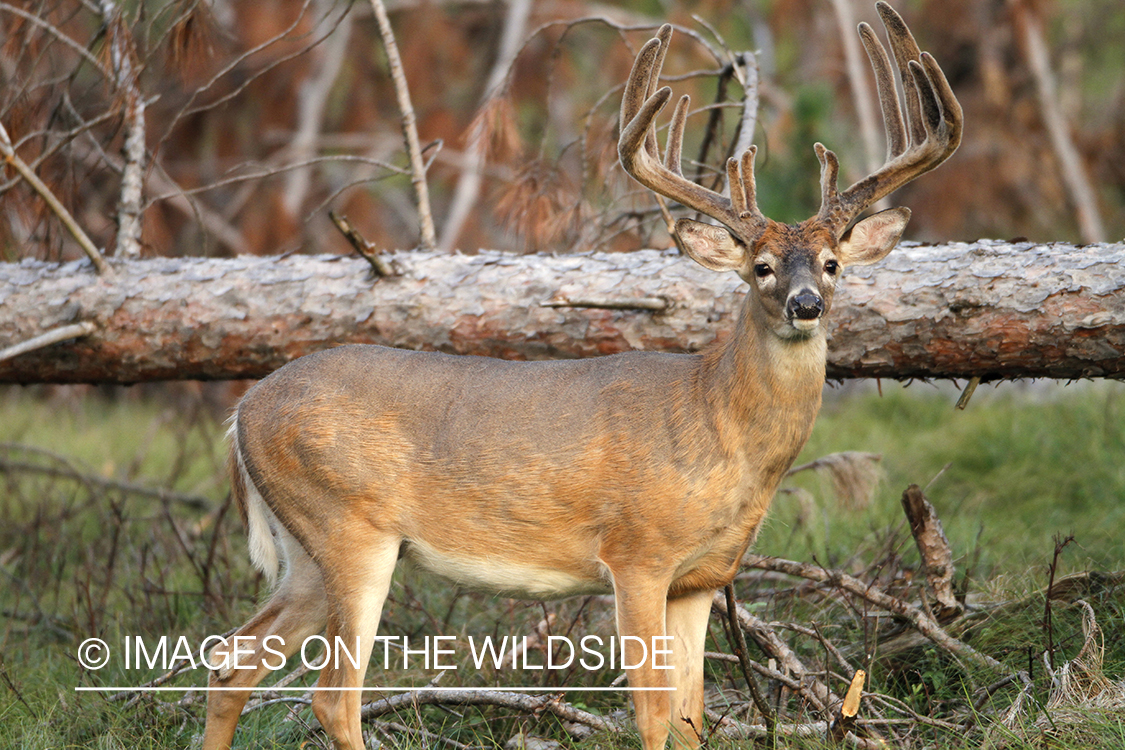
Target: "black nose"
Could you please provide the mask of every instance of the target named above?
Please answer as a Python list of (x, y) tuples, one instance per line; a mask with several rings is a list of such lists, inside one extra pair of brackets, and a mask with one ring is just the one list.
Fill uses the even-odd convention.
[(806, 320), (818, 319), (824, 312), (824, 303), (820, 296), (809, 290), (804, 290), (788, 300), (788, 312), (791, 318)]

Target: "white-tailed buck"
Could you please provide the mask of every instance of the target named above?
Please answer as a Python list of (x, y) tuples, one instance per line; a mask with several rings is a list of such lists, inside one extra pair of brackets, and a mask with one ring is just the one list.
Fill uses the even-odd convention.
[[(718, 221), (722, 227), (681, 218), (675, 229), (685, 253), (708, 269), (737, 272), (749, 285), (736, 329), (725, 341), (697, 355), (635, 352), (585, 360), (522, 362), (348, 345), (298, 359), (261, 381), (242, 399), (231, 429), (232, 490), (247, 523), (253, 560), (271, 579), (283, 572), (271, 599), (243, 628), (240, 667), (212, 671), (208, 704), (204, 748), (227, 748), (248, 694), (279, 658), (322, 630), (329, 642), (362, 643), (361, 663), (366, 666), (397, 559), (403, 557), (458, 584), (514, 597), (545, 599), (612, 591), (619, 636), (672, 636), (669, 669), (654, 669), (652, 659), (627, 674), (633, 688), (675, 688), (632, 693), (644, 750), (661, 750), (671, 730), (678, 745), (696, 746), (702, 725), (704, 641), (713, 592), (732, 580), (781, 480), (809, 436), (821, 399), (827, 353), (824, 324), (837, 279), (846, 265), (878, 262), (897, 244), (910, 212), (897, 207), (851, 223), (867, 206), (947, 159), (960, 143), (962, 111), (936, 61), (920, 50), (899, 15), (882, 3), (879, 7), (904, 89), (904, 118), (889, 57), (869, 25), (858, 28), (875, 72), (888, 142), (888, 161), (876, 172), (838, 193), (836, 155), (817, 143), (823, 201), (817, 215), (793, 226), (763, 217), (756, 205), (752, 148), (726, 164), (731, 198), (693, 184), (680, 173), (680, 151), (688, 104), (685, 96), (674, 110), (664, 159), (658, 156), (654, 120), (672, 94), (657, 84), (672, 32), (667, 25), (638, 54), (622, 99), (619, 155), (625, 170), (652, 190)], [(340, 748), (362, 748), (360, 708), (365, 669), (343, 660), (322, 670), (312, 704), (317, 719)], [(231, 655), (219, 645), (209, 659), (215, 665)]]

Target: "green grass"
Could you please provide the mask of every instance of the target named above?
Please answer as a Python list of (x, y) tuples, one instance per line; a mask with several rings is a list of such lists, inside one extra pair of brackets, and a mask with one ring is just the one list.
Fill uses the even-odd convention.
[(759, 552), (807, 559), (813, 553), (828, 561), (851, 554), (849, 550), (874, 530), (898, 523), (903, 517), (899, 498), (909, 483), (921, 485), (938, 512), (954, 550), (963, 555), (977, 554), (983, 572), (1017, 576), (1049, 564), (1055, 535), (1075, 534), (1077, 544), (1063, 559), (1064, 570), (1125, 568), (1125, 546), (1121, 538), (1125, 515), (1125, 383), (1111, 382), (1031, 387), (1007, 384), (994, 391), (982, 386), (964, 411), (955, 410), (956, 392), (919, 383), (907, 387), (891, 382), (882, 384), (883, 393), (826, 400), (813, 436), (798, 463), (835, 451), (857, 450), (881, 454), (885, 476), (871, 506), (859, 512), (840, 508), (808, 477), (795, 482), (819, 495), (816, 518), (798, 519), (800, 509), (785, 496), (778, 497), (770, 520), (756, 546)]
[[(75, 685), (138, 684), (161, 670), (123, 670), (119, 657), (100, 672), (83, 672), (74, 660), (79, 641), (96, 635), (117, 647), (126, 635), (204, 637), (241, 623), (254, 611), (263, 584), (249, 565), (236, 513), (227, 512), (221, 418), (194, 399), (146, 399), (133, 394), (40, 397), (30, 390), (0, 391), (0, 423), (5, 441), (37, 449), (2, 447), (0, 458), (11, 464), (74, 469), (89, 475), (169, 488), (210, 500), (205, 509), (23, 469), (0, 470), (0, 748), (148, 748), (189, 746), (202, 731), (202, 704), (174, 705), (183, 696), (169, 693), (131, 705), (74, 690)], [(1045, 588), (1056, 535), (1075, 534), (1059, 558), (1058, 577), (1077, 570), (1125, 570), (1120, 530), (1125, 527), (1125, 384), (1108, 382), (1067, 387), (980, 389), (965, 412), (954, 410), (954, 390), (883, 383), (883, 392), (829, 396), (802, 461), (843, 450), (881, 453), (884, 476), (867, 507), (849, 508), (836, 501), (827, 482), (806, 472), (791, 481), (805, 493), (781, 495), (755, 547), (758, 552), (841, 567), (855, 574), (910, 577), (918, 562), (898, 499), (909, 482), (925, 486), (950, 538), (959, 575), (973, 597), (1009, 605), (966, 623), (956, 635), (1014, 668), (1031, 668), (1039, 701), (1046, 695), (1041, 663)], [(813, 623), (871, 671), (871, 689), (894, 696), (924, 716), (944, 716), (964, 709), (966, 693), (988, 679), (968, 673), (937, 649), (922, 647), (867, 661), (862, 648), (871, 623), (845, 607), (744, 581), (740, 598), (763, 619)], [(613, 618), (606, 603), (571, 600), (544, 605), (459, 593), (432, 578), (400, 571), (385, 613), (385, 632), (412, 635), (530, 634), (549, 613), (553, 631), (610, 634)], [(574, 744), (553, 720), (493, 709), (429, 707), (395, 720), (476, 746), (502, 744), (519, 729)], [(1091, 714), (1078, 724), (1061, 723), (1054, 738), (1033, 726), (1034, 713), (1007, 740), (1007, 747), (1122, 747), (1125, 731), (1122, 714)], [(241, 747), (293, 747), (309, 739), (307, 708), (290, 722), (282, 705), (254, 711), (239, 724)], [(1125, 676), (1125, 595), (1120, 588), (1089, 593), (1104, 633), (1106, 674), (1116, 681)], [(1060, 662), (1074, 657), (1083, 641), (1080, 607), (1056, 605), (1053, 635)], [(424, 683), (433, 671), (370, 670), (368, 680), (386, 685)], [(915, 747), (963, 747), (963, 735), (918, 726)], [(733, 697), (746, 686), (730, 664), (710, 663), (709, 680)], [(441, 684), (499, 684), (510, 676), (490, 671), (478, 676), (465, 662)], [(619, 695), (570, 696), (588, 710), (606, 714), (626, 706)], [(635, 735), (617, 739), (595, 736), (580, 747), (638, 747)], [(793, 636), (793, 648), (811, 663), (822, 657), (820, 644)], [(1015, 695), (1002, 688), (981, 711), (1002, 711)], [(711, 649), (729, 651), (721, 625), (713, 621)], [(590, 684), (590, 676), (570, 674), (550, 683)], [(202, 684), (206, 676), (199, 672), (179, 678), (179, 685)], [(430, 741), (398, 734), (396, 743), (430, 746)], [(821, 747), (816, 741), (793, 741), (785, 747)]]

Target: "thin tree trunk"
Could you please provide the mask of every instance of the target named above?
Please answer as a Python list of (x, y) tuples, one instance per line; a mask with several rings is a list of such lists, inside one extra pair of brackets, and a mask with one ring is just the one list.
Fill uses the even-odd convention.
[[(0, 361), (0, 382), (131, 382), (172, 379), (259, 378), (298, 356), (343, 343), (358, 342), (525, 359), (595, 356), (628, 350), (697, 351), (731, 329), (746, 287), (735, 275), (712, 273), (673, 253), (642, 251), (634, 253), (520, 256), (491, 252), (470, 256), (420, 252), (384, 256), (402, 274), (371, 281), (367, 262), (357, 257), (313, 256), (113, 260), (114, 277), (97, 276), (88, 262), (0, 264), (0, 349), (26, 342), (50, 330), (87, 321), (97, 326), (93, 333)], [(1125, 245), (1038, 245), (984, 241), (931, 246), (903, 245), (877, 266), (848, 268), (829, 316), (829, 377), (940, 378), (1125, 377)]]
[(1086, 242), (1103, 242), (1106, 237), (1095, 190), (1090, 181), (1081, 155), (1071, 135), (1069, 125), (1060, 105), (1054, 73), (1052, 69), (1042, 24), (1034, 5), (1020, 0), (1013, 0), (1016, 24), (1020, 34), (1029, 69), (1035, 82), (1043, 120), (1059, 165), (1062, 179), (1074, 205), (1082, 240)]
[(410, 162), (419, 218), (420, 240), (422, 249), (431, 250), (436, 246), (436, 234), (430, 205), (425, 163), (423, 159), (416, 123), (416, 117), (411, 100), (404, 70), (388, 15), (382, 0), (370, 0), (383, 42), (402, 120), (402, 128)]

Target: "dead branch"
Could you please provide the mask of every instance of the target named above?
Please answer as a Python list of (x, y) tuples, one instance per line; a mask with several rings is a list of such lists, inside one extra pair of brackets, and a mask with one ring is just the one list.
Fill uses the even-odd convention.
[(1044, 600), (1044, 616), (1042, 622), (1046, 645), (1044, 659), (1049, 669), (1053, 671), (1054, 667), (1054, 644), (1052, 603), (1053, 597), (1054, 579), (1057, 572), (1059, 559), (1064, 548), (1076, 540), (1072, 534), (1064, 538), (1059, 534), (1055, 534), (1052, 560), (1049, 566), (1049, 577)]
[(122, 152), (124, 158), (118, 208), (117, 255), (128, 258), (139, 258), (141, 254), (141, 215), (143, 208), (143, 179), (146, 150), (145, 100), (138, 86), (135, 53), (132, 36), (114, 0), (99, 0), (99, 7), (110, 41), (111, 62), (117, 86), (125, 98), (125, 137)]
[(560, 298), (556, 297), (540, 303), (541, 307), (558, 308), (577, 308), (623, 310), (644, 310), (657, 312), (669, 309), (672, 305), (666, 298), (658, 297), (642, 297), (613, 299), (609, 298), (575, 297)]
[(448, 705), (471, 706), (491, 705), (535, 714), (548, 713), (564, 720), (588, 726), (596, 730), (618, 733), (624, 730), (619, 723), (611, 719), (595, 715), (562, 701), (558, 694), (533, 694), (506, 692), (502, 690), (489, 690), (420, 688), (364, 704), (361, 710), (362, 720), (367, 721), (405, 709), (413, 710), (424, 705)]
[[(718, 726), (718, 732), (727, 738), (740, 739), (766, 740), (768, 736), (766, 726), (749, 724), (719, 714), (709, 709), (704, 713), (710, 721)], [(829, 726), (829, 721), (815, 721), (798, 724), (784, 723), (776, 725), (777, 734), (792, 739), (810, 738), (823, 740), (826, 736)], [(847, 745), (864, 750), (886, 750), (886, 743), (860, 737), (849, 731), (842, 739)], [(857, 724), (866, 726), (861, 719)]]
[(53, 466), (46, 466), (0, 456), (0, 472), (32, 474), (70, 479), (80, 482), (90, 488), (117, 491), (128, 494), (155, 498), (165, 502), (174, 502), (196, 510), (210, 510), (214, 504), (212, 500), (199, 496), (186, 494), (125, 481), (106, 478), (89, 471), (82, 471), (65, 457), (41, 448), (13, 443), (0, 443), (0, 451), (10, 454), (17, 452), (28, 452), (48, 457), (57, 464)]
[(727, 619), (737, 658), (753, 701), (761, 716), (766, 727), (768, 747), (776, 747), (776, 716), (761, 693), (755, 677), (751, 672), (750, 661), (742, 627), (737, 615), (737, 609), (733, 582), (725, 586), (724, 590)]
[(902, 505), (909, 521), (912, 534), (920, 554), (927, 581), (940, 608), (935, 614), (938, 622), (946, 622), (961, 614), (965, 606), (955, 598), (952, 584), (954, 572), (952, 552), (940, 520), (931, 504), (917, 485), (911, 484), (904, 492), (901, 499)]
[[(790, 687), (801, 694), (820, 715), (828, 716), (829, 707), (839, 702), (840, 698), (831, 691), (827, 684), (816, 677), (814, 671), (808, 669), (800, 659), (777, 634), (770, 625), (740, 606), (736, 606), (737, 617), (742, 627), (758, 644), (765, 652), (775, 659), (791, 674), (795, 676), (795, 680), (788, 678), (783, 673), (769, 674), (776, 679), (780, 677)], [(724, 592), (716, 592), (711, 608), (724, 616), (728, 616), (727, 603)], [(767, 668), (755, 669), (763, 673), (775, 673)]]
[(826, 584), (858, 596), (902, 618), (928, 639), (954, 657), (991, 672), (1005, 674), (1011, 671), (996, 659), (977, 651), (967, 644), (947, 634), (936, 621), (921, 609), (883, 592), (873, 586), (844, 573), (805, 563), (750, 554), (744, 558), (744, 564), (750, 567), (781, 572)]
[(111, 276), (112, 270), (88, 236), (51, 190), (35, 173), (15, 151), (6, 129), (0, 123), (0, 153), (8, 164), (16, 170), (40, 196), (68, 231), (91, 261), (100, 275)]
[(96, 324), (87, 321), (79, 323), (66, 325), (51, 330), (25, 341), (0, 350), (0, 362), (50, 345), (92, 334), (97, 330)]
[(341, 216), (329, 211), (329, 218), (359, 254), (371, 265), (372, 273), (377, 277), (393, 276), (395, 272), (393, 268), (387, 261), (383, 259), (378, 249), (361, 235), (348, 221), (346, 216)]
[[(354, 17), (349, 6), (345, 5), (335, 22), (328, 24), (332, 31), (324, 42), (315, 48), (317, 55), (313, 72), (301, 85), (298, 95), (295, 131), (288, 147), (292, 160), (298, 162), (307, 160), (315, 156), (317, 143), (321, 134), (326, 108), (330, 94), (342, 67), (350, 38)], [(311, 168), (288, 171), (282, 195), (282, 206), (292, 217), (298, 214), (308, 193), (311, 180)]]
[(857, 25), (853, 0), (831, 0), (838, 26), (843, 49), (848, 80), (859, 121), (864, 150), (866, 174), (870, 174), (879, 168), (883, 158), (879, 148), (879, 139), (880, 128), (875, 113), (871, 88), (860, 50), (859, 36), (855, 32)]
[(732, 61), (734, 73), (743, 88), (743, 95), (741, 120), (732, 153), (741, 154), (753, 144), (757, 127), (758, 113), (760, 102), (759, 82), (760, 78), (760, 70), (756, 55), (752, 52), (747, 51), (736, 55)]
[[(197, 104), (198, 99), (225, 78), (241, 67), (250, 59), (279, 42), (286, 40), (302, 23), (312, 0), (303, 0), (299, 12), (295, 13), (291, 23), (272, 36), (234, 57), (221, 68), (208, 80), (193, 90), (169, 121), (162, 136), (156, 141), (155, 149), (159, 151), (171, 134), (184, 119), (196, 114), (222, 106), (238, 96), (257, 79), (275, 68), (305, 53), (306, 47), (288, 54), (277, 56), (251, 74), (242, 78), (237, 85), (223, 95), (203, 104)], [(314, 45), (321, 40), (313, 40)]]
[(412, 171), (412, 183), (415, 189), (420, 226), (421, 248), (432, 251), (436, 246), (436, 235), (430, 206), (425, 166), (418, 136), (415, 116), (400, 56), (383, 0), (370, 0), (381, 33), (402, 118), (402, 127)]
[(7, 3), (0, 3), (0, 11), (14, 15), (44, 30), (62, 43), (98, 71), (112, 84), (115, 78), (97, 57), (90, 53), (86, 47), (80, 44), (57, 27), (36, 15)]
[(373, 721), (372, 724), (378, 729), (387, 734), (398, 733), (414, 736), (430, 742), (436, 742), (453, 748), (457, 750), (473, 750), (473, 746), (468, 745), (429, 731), (424, 729), (411, 727), (395, 722), (389, 722)]

